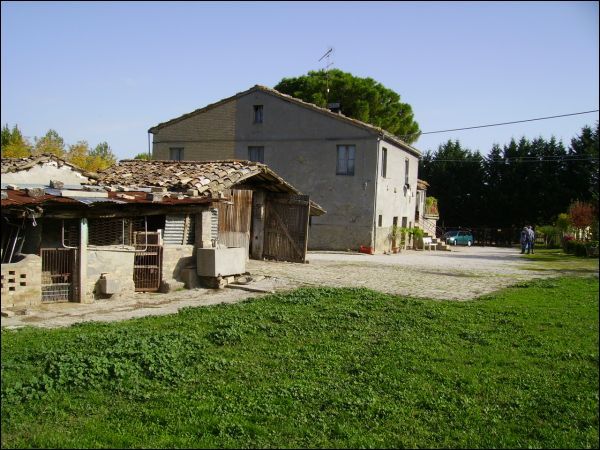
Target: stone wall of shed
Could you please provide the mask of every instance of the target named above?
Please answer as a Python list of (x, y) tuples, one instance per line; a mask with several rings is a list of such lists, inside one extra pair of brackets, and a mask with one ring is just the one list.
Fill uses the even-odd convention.
[(196, 267), (195, 254), (194, 245), (181, 245), (165, 244), (163, 248), (162, 279), (174, 279), (178, 281), (182, 281), (181, 274), (182, 269)]
[(101, 298), (98, 283), (102, 273), (106, 273), (106, 277), (118, 281), (120, 288), (120, 292), (116, 294), (134, 293), (135, 287), (133, 279), (134, 263), (134, 247), (110, 246), (89, 246), (87, 250), (87, 271), (86, 294), (89, 298)]
[(41, 290), (41, 257), (36, 255), (28, 255), (20, 261), (1, 265), (1, 308), (12, 308), (27, 307), (41, 304), (42, 291)]

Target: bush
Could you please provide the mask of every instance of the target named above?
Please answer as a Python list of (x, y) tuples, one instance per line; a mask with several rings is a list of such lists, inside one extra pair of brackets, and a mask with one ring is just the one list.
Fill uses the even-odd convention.
[(590, 244), (580, 240), (576, 240), (569, 236), (567, 236), (563, 241), (563, 250), (568, 254), (573, 254), (576, 256), (583, 256), (583, 257), (587, 256), (587, 252), (586, 247)]

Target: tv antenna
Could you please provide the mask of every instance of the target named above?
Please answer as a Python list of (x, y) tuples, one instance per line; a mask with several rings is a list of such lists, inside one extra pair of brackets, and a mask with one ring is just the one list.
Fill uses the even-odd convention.
[(326, 84), (326, 102), (328, 102), (329, 90), (329, 85), (328, 83), (329, 79), (328, 75), (329, 71), (329, 69), (333, 64), (333, 63), (330, 59), (334, 51), (333, 47), (330, 46), (328, 49), (321, 57), (318, 61), (321, 62), (324, 58), (326, 63), (326, 64), (323, 70), (325, 74)]

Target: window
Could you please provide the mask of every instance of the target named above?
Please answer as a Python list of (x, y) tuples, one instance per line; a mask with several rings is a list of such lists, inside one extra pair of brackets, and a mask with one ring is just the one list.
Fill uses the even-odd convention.
[(172, 147), (170, 149), (170, 160), (181, 161), (184, 159), (183, 156), (184, 148), (176, 147), (178, 148)]
[(263, 123), (263, 105), (254, 105), (254, 123)]
[(408, 221), (406, 216), (402, 217), (402, 227), (406, 228), (407, 227), (407, 223)]
[(409, 183), (409, 159), (405, 159), (405, 185), (408, 185)]
[(355, 145), (337, 145), (337, 160), (336, 175), (354, 175), (355, 157)]
[(382, 150), (382, 158), (381, 175), (384, 179), (387, 175), (387, 150), (388, 149), (384, 148)]
[(257, 162), (264, 163), (264, 147), (262, 146), (249, 146), (248, 149), (248, 159), (251, 161)]
[(382, 215), (378, 215), (378, 227), (382, 227)]

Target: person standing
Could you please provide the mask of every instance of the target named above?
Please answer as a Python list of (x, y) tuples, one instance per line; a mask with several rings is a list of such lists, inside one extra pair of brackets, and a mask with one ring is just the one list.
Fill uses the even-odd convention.
[(525, 250), (528, 250), (528, 246), (529, 234), (527, 227), (523, 227), (520, 237), (521, 250), (521, 254), (525, 254)]
[(535, 233), (531, 224), (528, 228), (528, 239), (529, 243), (527, 252), (529, 255), (529, 253), (533, 254), (534, 253)]

